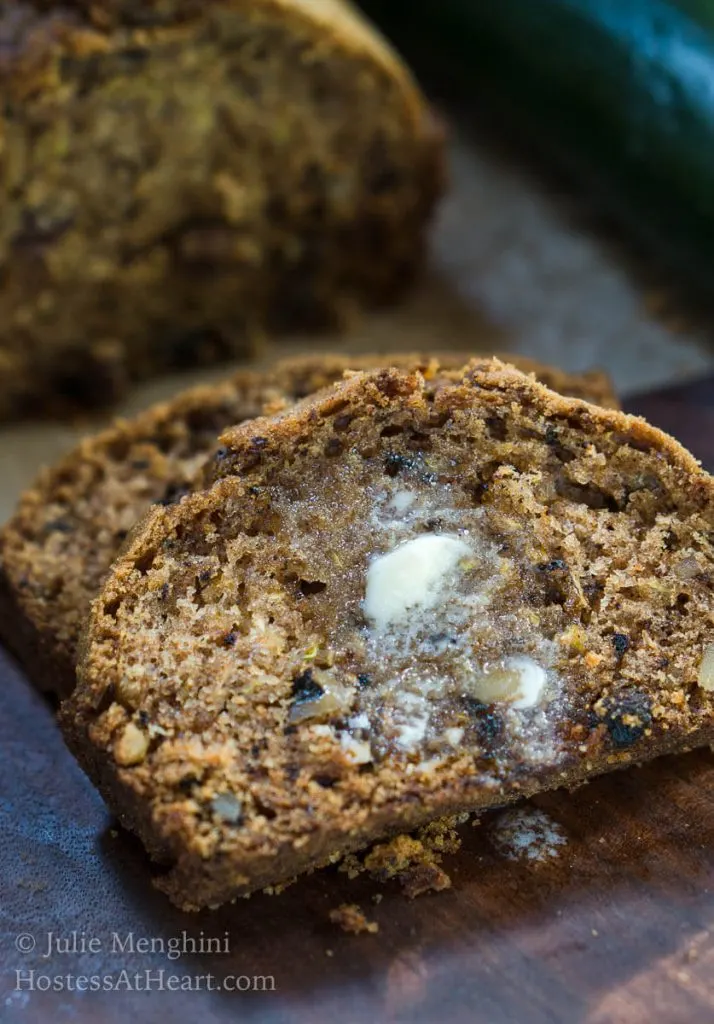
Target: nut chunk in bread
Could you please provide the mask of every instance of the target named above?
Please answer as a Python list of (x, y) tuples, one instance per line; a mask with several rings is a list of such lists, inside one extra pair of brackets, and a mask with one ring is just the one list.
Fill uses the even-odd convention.
[(405, 66), (350, 4), (336, 0), (81, 0), (0, 0), (0, 185), (3, 197), (0, 229), (0, 418), (110, 403), (130, 381), (167, 367), (214, 361), (244, 350), (268, 327), (342, 323), (359, 304), (385, 301), (398, 293), (420, 263), (426, 222), (443, 185), (443, 135)]
[(393, 369), (356, 375), (283, 413), (224, 433), (204, 490), (151, 514), (112, 569), (91, 614), (77, 688), (62, 710), (63, 727), (71, 747), (112, 806), (169, 867), (158, 883), (182, 907), (220, 903), (437, 816), (499, 804), (551, 787), (575, 785), (598, 773), (714, 739), (714, 486), (692, 457), (673, 440), (639, 419), (561, 396), (498, 361), (474, 363), (454, 379), (428, 385), (420, 374)]

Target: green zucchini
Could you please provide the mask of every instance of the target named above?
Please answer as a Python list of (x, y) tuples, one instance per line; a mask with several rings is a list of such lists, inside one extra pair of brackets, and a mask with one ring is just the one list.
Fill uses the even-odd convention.
[(473, 110), (499, 102), (509, 126), (567, 165), (615, 211), (637, 226), (648, 245), (655, 240), (670, 264), (686, 268), (687, 279), (714, 300), (714, 0), (364, 0), (363, 7), (417, 66), (453, 79)]

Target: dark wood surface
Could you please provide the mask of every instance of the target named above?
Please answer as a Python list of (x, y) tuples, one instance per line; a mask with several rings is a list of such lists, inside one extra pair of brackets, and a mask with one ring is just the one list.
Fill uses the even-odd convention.
[[(452, 890), (407, 901), (396, 884), (379, 885), (363, 877), (352, 881), (332, 870), (314, 874), (277, 897), (262, 895), (210, 914), (181, 915), (151, 886), (149, 865), (131, 837), (115, 830), (101, 802), (61, 744), (50, 707), (36, 695), (9, 660), (0, 654), (0, 816), (0, 913), (2, 920), (2, 984), (0, 1022), (166, 1021), (208, 1024), (221, 1021), (280, 1022), (483, 1022), (487, 1024), (694, 1024), (714, 1022), (714, 755), (706, 750), (603, 778), (574, 794), (552, 793), (533, 802), (556, 824), (566, 841), (545, 861), (509, 860), (498, 848), (499, 813), (485, 817), (479, 827), (464, 826), (462, 850), (444, 861), (454, 883)], [(633, 400), (629, 405), (679, 437), (714, 469), (714, 379)], [(169, 991), (170, 975), (193, 978), (209, 973), (217, 987), (234, 977), (274, 977), (274, 991)], [(328, 912), (342, 902), (358, 902), (381, 927), (377, 935), (348, 936), (329, 922)], [(182, 940), (216, 938), (230, 951), (170, 958), (165, 952), (140, 952), (140, 940)], [(94, 951), (45, 955), (49, 934), (94, 940)], [(95, 977), (119, 990), (76, 993), (77, 976)], [(127, 990), (128, 984), (146, 986), (146, 971), (151, 971), (152, 992)], [(133, 937), (135, 951), (111, 949)], [(48, 983), (65, 991), (40, 991)]]

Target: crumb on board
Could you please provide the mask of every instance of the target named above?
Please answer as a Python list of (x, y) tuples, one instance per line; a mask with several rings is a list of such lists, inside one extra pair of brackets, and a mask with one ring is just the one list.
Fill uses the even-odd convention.
[(378, 923), (368, 919), (358, 904), (342, 904), (329, 912), (329, 918), (331, 922), (338, 925), (343, 931), (354, 934), (367, 933), (376, 933), (380, 930)]
[(451, 887), (452, 883), (449, 875), (436, 863), (415, 864), (406, 875), (402, 882), (404, 892), (406, 896), (412, 899), (429, 891), (442, 891)]
[(365, 871), (374, 879), (382, 882), (395, 878), (400, 882), (406, 895), (411, 899), (428, 891), (441, 891), (451, 887), (451, 878), (441, 866), (443, 855), (456, 853), (462, 846), (456, 827), (468, 820), (469, 814), (462, 814), (442, 818), (428, 824), (413, 834), (401, 834), (383, 843), (376, 844), (363, 856), (351, 854), (343, 859), (339, 869), (353, 879)]

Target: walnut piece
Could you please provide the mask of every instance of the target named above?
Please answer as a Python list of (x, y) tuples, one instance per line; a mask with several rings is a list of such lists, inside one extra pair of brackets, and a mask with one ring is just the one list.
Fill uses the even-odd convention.
[(149, 745), (149, 737), (134, 722), (129, 722), (125, 727), (114, 748), (115, 760), (120, 766), (127, 767), (136, 765), (144, 761)]

